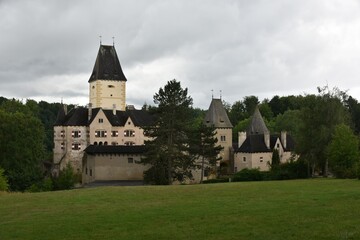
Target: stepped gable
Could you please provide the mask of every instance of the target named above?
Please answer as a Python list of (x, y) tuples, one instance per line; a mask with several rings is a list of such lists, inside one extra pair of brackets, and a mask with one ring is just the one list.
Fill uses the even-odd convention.
[(61, 105), (58, 112), (56, 120), (54, 124), (54, 126), (59, 126), (63, 125), (64, 122), (66, 117), (65, 108), (65, 107), (62, 103)]
[(233, 127), (223, 106), (221, 99), (212, 99), (210, 106), (207, 112), (206, 113), (204, 120), (204, 124), (208, 126), (212, 125), (216, 128), (231, 128)]
[(102, 45), (101, 44), (98, 53), (93, 70), (93, 71), (88, 82), (91, 82), (99, 79), (104, 80), (127, 81), (127, 80), (123, 72), (114, 46)]
[(128, 146), (118, 145), (114, 146), (110, 145), (89, 145), (84, 151), (88, 154), (94, 155), (95, 154), (141, 154), (145, 151), (145, 147), (144, 145), (138, 146)]
[(269, 131), (265, 124), (265, 123), (259, 110), (258, 106), (256, 106), (254, 113), (251, 119), (251, 121), (246, 131), (248, 137), (249, 136), (255, 134), (269, 134)]

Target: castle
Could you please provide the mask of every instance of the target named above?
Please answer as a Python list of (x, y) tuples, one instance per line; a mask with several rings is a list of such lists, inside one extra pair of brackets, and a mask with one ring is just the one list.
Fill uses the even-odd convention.
[[(54, 140), (53, 175), (58, 174), (60, 170), (70, 163), (77, 173), (82, 175), (82, 183), (87, 183), (99, 180), (142, 180), (144, 171), (150, 167), (140, 163), (144, 148), (144, 142), (149, 139), (144, 135), (144, 127), (153, 124), (153, 118), (146, 110), (136, 110), (132, 105), (126, 105), (126, 84), (127, 80), (123, 72), (114, 46), (100, 45), (92, 73), (88, 81), (89, 85), (89, 107), (77, 107), (68, 111), (65, 105), (60, 108), (54, 127)], [(264, 171), (268, 169), (267, 162), (271, 161), (272, 153), (274, 148), (279, 150), (282, 162), (287, 161), (293, 150), (293, 141), (289, 135), (282, 133), (280, 137), (269, 133), (258, 109), (255, 112), (247, 133), (239, 133), (239, 142), (237, 148), (232, 145), (232, 131), (233, 127), (228, 117), (220, 99), (213, 99), (204, 119), (204, 124), (215, 126), (218, 142), (223, 148), (220, 154), (222, 161), (228, 163), (230, 173), (246, 168), (259, 168)], [(194, 171), (195, 181), (198, 181), (200, 171)]]

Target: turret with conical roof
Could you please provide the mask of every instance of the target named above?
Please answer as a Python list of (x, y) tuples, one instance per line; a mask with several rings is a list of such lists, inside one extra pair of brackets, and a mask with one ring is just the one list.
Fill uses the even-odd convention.
[(204, 119), (204, 124), (208, 126), (214, 126), (216, 130), (216, 134), (215, 136), (218, 140), (218, 144), (224, 148), (220, 153), (220, 155), (223, 161), (230, 161), (230, 156), (232, 149), (232, 129), (233, 127), (229, 119), (221, 99), (215, 99), (213, 98)]
[(126, 82), (127, 80), (123, 72), (114, 46), (100, 45), (98, 53), (93, 70), (89, 80), (89, 102), (93, 108), (113, 109), (118, 110), (125, 111), (126, 105)]
[(212, 99), (210, 106), (205, 116), (204, 123), (206, 125), (212, 125), (216, 128), (231, 128), (233, 127), (223, 106), (221, 99)]
[(251, 119), (251, 121), (246, 131), (246, 132), (248, 136), (256, 134), (268, 134), (270, 133), (267, 127), (266, 126), (261, 114), (259, 110), (258, 106), (256, 106), (254, 113)]

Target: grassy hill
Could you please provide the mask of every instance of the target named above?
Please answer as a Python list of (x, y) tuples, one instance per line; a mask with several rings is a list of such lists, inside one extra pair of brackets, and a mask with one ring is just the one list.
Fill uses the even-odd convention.
[(0, 193), (0, 239), (166, 239), (360, 239), (360, 180), (315, 179), (309, 180), (234, 183), (203, 185), (158, 186), (130, 187), (107, 187), (43, 193)]

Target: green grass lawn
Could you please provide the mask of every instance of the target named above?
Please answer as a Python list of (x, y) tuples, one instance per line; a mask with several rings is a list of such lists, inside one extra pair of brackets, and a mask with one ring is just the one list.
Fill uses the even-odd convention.
[(280, 239), (360, 239), (360, 180), (313, 179), (309, 180), (253, 182), (195, 185), (91, 188), (66, 191), (39, 193), (0, 193), (0, 239), (126, 239)]

